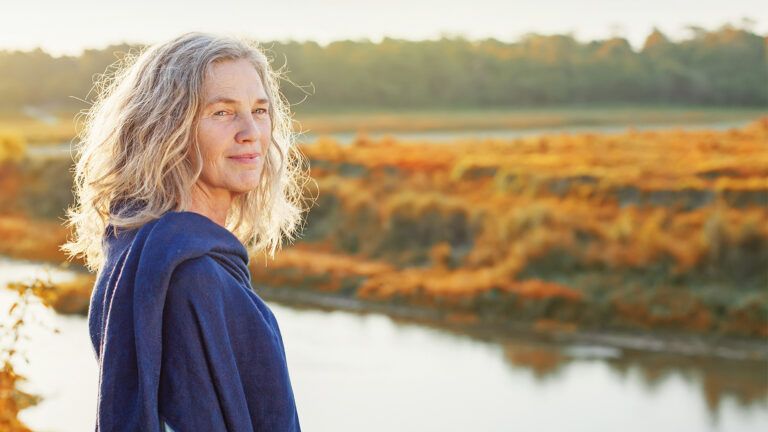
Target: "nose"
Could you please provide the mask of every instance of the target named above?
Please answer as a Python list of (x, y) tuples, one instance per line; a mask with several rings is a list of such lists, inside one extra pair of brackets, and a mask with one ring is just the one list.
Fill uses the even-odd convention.
[(262, 137), (262, 132), (258, 123), (254, 120), (252, 116), (248, 115), (249, 116), (242, 116), (242, 121), (240, 122), (240, 126), (235, 138), (238, 143), (249, 143), (258, 142)]

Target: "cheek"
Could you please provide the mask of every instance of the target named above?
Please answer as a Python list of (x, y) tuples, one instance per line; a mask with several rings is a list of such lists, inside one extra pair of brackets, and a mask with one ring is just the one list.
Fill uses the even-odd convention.
[(225, 156), (224, 153), (227, 147), (227, 141), (226, 137), (228, 132), (223, 125), (211, 125), (198, 128), (197, 140), (204, 163), (209, 166), (214, 166), (221, 161), (218, 160)]

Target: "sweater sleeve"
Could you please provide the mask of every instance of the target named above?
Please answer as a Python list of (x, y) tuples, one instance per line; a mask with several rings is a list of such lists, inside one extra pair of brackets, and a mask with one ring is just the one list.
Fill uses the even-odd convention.
[(195, 430), (220, 431), (300, 431), (288, 372), (282, 338), (274, 316), (266, 305), (247, 287), (233, 277), (210, 255), (182, 262), (172, 274), (165, 302), (163, 321), (162, 363), (159, 400), (160, 414), (174, 431), (183, 432)]

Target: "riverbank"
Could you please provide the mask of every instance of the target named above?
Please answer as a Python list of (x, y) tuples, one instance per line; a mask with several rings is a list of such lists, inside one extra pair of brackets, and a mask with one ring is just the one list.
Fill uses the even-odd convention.
[[(590, 328), (546, 318), (532, 320), (508, 317), (502, 320), (495, 318), (461, 311), (358, 298), (342, 292), (315, 290), (305, 288), (268, 286), (255, 282), (254, 291), (264, 300), (297, 309), (332, 311), (341, 310), (361, 315), (374, 314), (383, 314), (398, 322), (411, 323), (478, 339), (500, 343), (526, 341), (534, 343), (556, 343), (564, 345), (587, 345), (613, 348), (638, 353), (654, 353), (744, 361), (768, 361), (768, 339), (761, 338), (674, 331), (662, 329), (628, 329)], [(48, 289), (42, 301), (60, 314), (87, 316), (90, 289), (94, 281), (93, 275), (84, 272), (80, 265), (69, 268), (76, 276), (66, 283), (58, 283)]]
[(385, 314), (396, 320), (427, 326), (458, 334), (471, 336), (479, 339), (499, 342), (526, 339), (567, 344), (583, 344), (603, 346), (633, 351), (655, 352), (688, 356), (712, 357), (733, 360), (768, 360), (768, 339), (740, 338), (658, 331), (642, 332), (579, 329), (572, 325), (548, 320), (539, 320), (534, 322), (509, 320), (505, 322), (485, 321), (474, 316), (445, 310), (439, 310), (343, 297), (327, 293), (262, 286), (256, 286), (255, 290), (264, 300), (295, 308), (319, 309), (328, 311), (341, 310), (362, 314), (375, 313)]
[[(306, 309), (330, 311), (340, 310), (361, 314), (384, 314), (397, 321), (417, 324), (483, 340), (501, 342), (527, 340), (535, 342), (596, 345), (637, 352), (656, 353), (735, 360), (768, 361), (768, 338), (739, 336), (677, 331), (666, 329), (628, 329), (594, 328), (547, 318), (533, 319), (515, 318), (511, 316), (501, 318), (453, 309), (444, 309), (408, 304), (402, 301), (379, 301), (355, 297), (354, 290), (329, 291), (318, 285), (313, 289), (307, 287), (271, 286), (254, 281), (254, 290), (262, 299), (297, 309)], [(95, 278), (79, 265), (73, 265), (68, 269), (76, 275), (65, 283), (57, 283), (47, 289), (41, 300), (60, 314), (87, 316), (91, 288)]]

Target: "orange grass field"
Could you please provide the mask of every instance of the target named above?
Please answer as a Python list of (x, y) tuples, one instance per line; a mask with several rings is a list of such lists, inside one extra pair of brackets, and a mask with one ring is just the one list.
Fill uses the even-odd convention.
[[(698, 288), (732, 297), (764, 284), (768, 234), (768, 117), (741, 129), (724, 132), (632, 132), (616, 135), (590, 134), (566, 134), (514, 140), (462, 140), (451, 144), (358, 138), (350, 147), (322, 138), (304, 148), (319, 184), (320, 205), (311, 212), (307, 233), (316, 249), (360, 257), (352, 264), (330, 259), (327, 265), (302, 249), (282, 256), (265, 268), (254, 264), (256, 278), (278, 278), (283, 260), (298, 278), (320, 277), (319, 285), (341, 287), (344, 280), (338, 275), (363, 276), (355, 296), (375, 300), (399, 298), (429, 306), (478, 308), (477, 298), (487, 293), (490, 300), (511, 293), (519, 301), (555, 298), (577, 303), (592, 295), (587, 278), (577, 285), (557, 281), (574, 280), (577, 274), (602, 275), (618, 295), (610, 300), (611, 310), (633, 324), (670, 326), (694, 330), (713, 330), (722, 319), (720, 330), (735, 331), (745, 324), (755, 334), (768, 335), (768, 325), (759, 317), (766, 305), (766, 296), (757, 294), (733, 310), (733, 316), (715, 317), (704, 302), (712, 300), (686, 294)], [(584, 312), (563, 310), (566, 320)], [(364, 264), (373, 270), (363, 274), (355, 269)], [(303, 267), (294, 253), (308, 257)]]
[[(569, 328), (574, 324), (587, 327), (653, 328), (759, 337), (768, 335), (768, 296), (765, 292), (768, 231), (768, 116), (744, 128), (725, 131), (631, 131), (620, 134), (565, 134), (510, 140), (460, 140), (453, 143), (407, 142), (386, 137), (374, 141), (361, 135), (349, 146), (325, 137), (301, 148), (311, 161), (311, 172), (319, 187), (318, 203), (310, 212), (302, 241), (279, 252), (275, 261), (251, 257), (254, 286), (266, 285), (299, 292), (304, 289), (374, 302), (402, 303), (448, 311), (456, 321), (525, 319), (546, 326)], [(56, 247), (66, 235), (53, 221), (23, 219), (30, 209), (0, 217), (0, 235), (7, 239), (0, 253), (23, 258), (58, 261), (62, 258)], [(25, 195), (25, 180), (7, 162), (0, 176), (4, 192)], [(71, 300), (75, 289), (68, 286), (64, 310), (86, 303)], [(82, 296), (88, 296), (92, 279), (83, 278)], [(60, 172), (62, 182), (70, 173)]]

